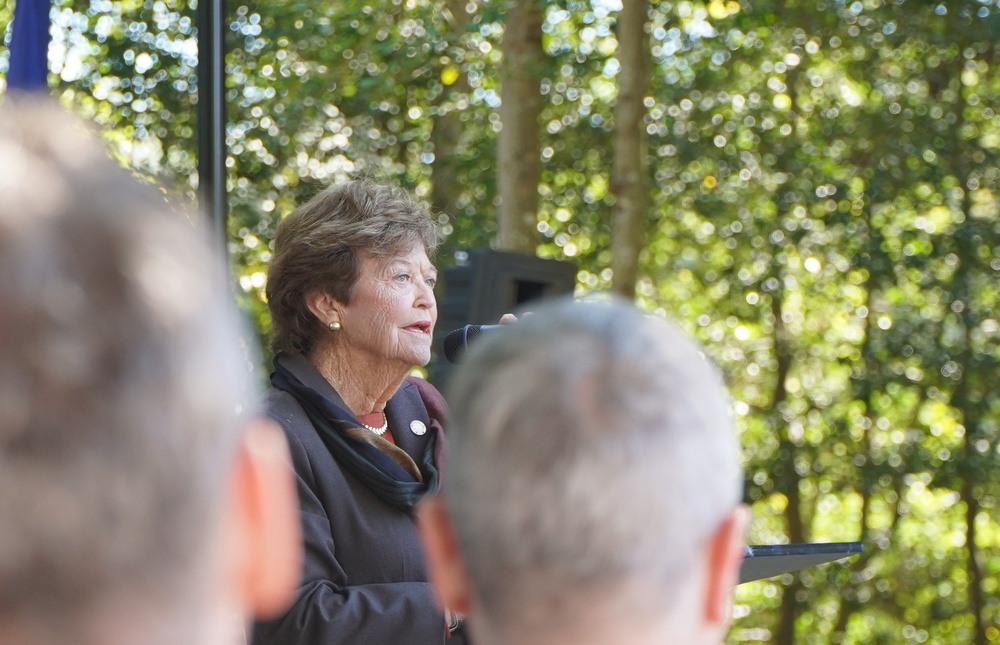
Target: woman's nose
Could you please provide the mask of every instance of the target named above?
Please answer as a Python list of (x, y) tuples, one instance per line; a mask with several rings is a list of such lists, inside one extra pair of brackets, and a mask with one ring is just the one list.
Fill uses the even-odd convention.
[(417, 292), (415, 301), (415, 305), (427, 308), (433, 307), (436, 301), (433, 287), (422, 280), (417, 282)]

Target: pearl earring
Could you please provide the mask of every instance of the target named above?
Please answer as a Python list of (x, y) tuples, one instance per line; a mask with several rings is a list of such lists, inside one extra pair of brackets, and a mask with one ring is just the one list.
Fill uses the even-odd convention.
[(328, 327), (331, 332), (335, 332), (340, 330), (341, 328), (341, 324), (337, 321), (333, 321), (329, 323)]

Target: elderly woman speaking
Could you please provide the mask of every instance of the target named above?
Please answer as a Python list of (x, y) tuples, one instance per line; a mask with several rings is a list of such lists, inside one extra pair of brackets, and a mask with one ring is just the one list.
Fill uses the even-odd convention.
[(268, 305), (274, 322), (271, 342), (275, 357), (266, 412), (282, 425), (288, 438), (298, 482), (306, 563), (295, 603), (284, 617), (258, 625), (252, 641), (257, 645), (332, 644), (416, 645), (465, 642), (459, 624), (436, 609), (414, 523), (413, 508), (421, 496), (437, 487), (444, 400), (428, 383), (407, 375), (414, 366), (428, 363), (437, 311), (434, 290), (436, 270), (429, 258), (436, 245), (436, 229), (425, 208), (400, 189), (365, 181), (350, 181), (327, 189), (284, 219), (278, 227), (267, 283)]

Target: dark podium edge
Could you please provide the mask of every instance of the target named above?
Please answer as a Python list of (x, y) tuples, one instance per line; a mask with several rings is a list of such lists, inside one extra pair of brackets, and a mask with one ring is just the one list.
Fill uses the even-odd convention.
[(864, 546), (861, 542), (838, 542), (834, 543), (759, 545), (749, 545), (745, 547), (745, 554), (740, 571), (739, 584), (773, 577), (812, 566), (828, 563), (861, 554)]

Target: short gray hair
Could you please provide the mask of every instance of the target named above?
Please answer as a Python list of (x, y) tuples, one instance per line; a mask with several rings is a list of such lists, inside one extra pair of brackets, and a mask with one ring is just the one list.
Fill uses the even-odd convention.
[(168, 208), (163, 196), (116, 166), (83, 125), (50, 103), (8, 98), (0, 117), (0, 625), (44, 625), (44, 630), (85, 642), (83, 624), (127, 604), (176, 616), (178, 605), (196, 613), (204, 610), (208, 551), (215, 548), (225, 490), (225, 477), (236, 455), (242, 426), (237, 413), (251, 398), (249, 361), (239, 343), (243, 329), (225, 281), (223, 265), (188, 218)]
[(611, 584), (639, 581), (666, 603), (692, 569), (701, 548), (741, 499), (742, 472), (729, 406), (718, 372), (684, 333), (663, 320), (641, 314), (634, 306), (612, 302), (561, 302), (544, 307), (474, 346), (450, 383), (448, 399), (453, 407), (449, 469), (444, 479), (444, 496), (481, 610), (495, 627), (516, 630), (534, 610), (555, 619), (554, 613), (579, 611), (572, 597)]
[(413, 198), (402, 188), (365, 179), (358, 179), (337, 184), (322, 191), (282, 220), (277, 229), (274, 244), (274, 255), (269, 264), (266, 293), (272, 319), (271, 348), (274, 352), (310, 353), (319, 335), (329, 332), (308, 309), (306, 298), (312, 292), (325, 291), (344, 304), (350, 304), (360, 272), (361, 261), (366, 254), (381, 257), (406, 251), (415, 244), (422, 244), (428, 256), (432, 256), (437, 246), (437, 229), (425, 205)]

